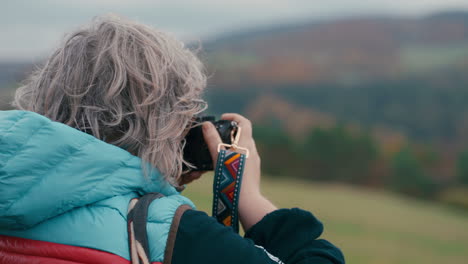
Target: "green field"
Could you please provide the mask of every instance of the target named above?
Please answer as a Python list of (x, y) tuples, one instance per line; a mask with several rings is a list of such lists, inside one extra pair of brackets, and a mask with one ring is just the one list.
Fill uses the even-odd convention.
[[(393, 263), (430, 263), (445, 264), (468, 263), (468, 214), (428, 202), (419, 201), (388, 193), (369, 190), (361, 188), (338, 185), (318, 184), (295, 180), (276, 179), (264, 178), (263, 183), (263, 193), (280, 207), (298, 207), (309, 210), (315, 214), (325, 225), (325, 232), (322, 237), (329, 240), (342, 249), (345, 255), (347, 263), (376, 263), (380, 264)], [(205, 175), (202, 179), (188, 186), (184, 194), (193, 200), (200, 210), (210, 212), (212, 175)]]

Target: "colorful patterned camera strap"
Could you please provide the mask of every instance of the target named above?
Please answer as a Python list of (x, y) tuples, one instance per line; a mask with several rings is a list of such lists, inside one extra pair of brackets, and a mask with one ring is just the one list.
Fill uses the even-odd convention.
[(239, 231), (238, 210), (241, 183), (246, 157), (244, 154), (239, 153), (228, 150), (220, 150), (215, 170), (215, 174), (213, 188), (214, 195), (212, 212), (217, 221), (227, 226), (231, 226), (236, 233)]

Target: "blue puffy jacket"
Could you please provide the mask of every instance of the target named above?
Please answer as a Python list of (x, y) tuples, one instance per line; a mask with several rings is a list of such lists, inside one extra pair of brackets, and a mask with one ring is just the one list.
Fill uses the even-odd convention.
[(194, 207), (191, 201), (181, 195), (156, 172), (146, 178), (142, 175), (141, 160), (122, 149), (99, 140), (92, 136), (60, 123), (52, 121), (36, 113), (24, 111), (0, 111), (0, 235), (4, 235), (97, 249), (115, 254), (129, 260), (129, 255), (126, 217), (129, 201), (133, 198), (151, 192), (158, 192), (167, 196), (152, 202), (148, 219), (148, 235), (152, 262), (162, 262), (170, 227), (177, 208), (184, 204)]

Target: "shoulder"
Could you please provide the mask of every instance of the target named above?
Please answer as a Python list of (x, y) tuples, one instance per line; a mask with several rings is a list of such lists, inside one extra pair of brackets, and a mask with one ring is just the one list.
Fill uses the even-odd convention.
[(151, 202), (148, 208), (147, 225), (147, 230), (149, 250), (151, 255), (150, 258), (151, 261), (163, 261), (165, 257), (169, 259), (172, 255), (172, 251), (176, 238), (177, 231), (182, 217), (186, 211), (194, 209), (195, 207), (191, 201), (186, 197), (179, 194), (170, 195), (162, 197)]

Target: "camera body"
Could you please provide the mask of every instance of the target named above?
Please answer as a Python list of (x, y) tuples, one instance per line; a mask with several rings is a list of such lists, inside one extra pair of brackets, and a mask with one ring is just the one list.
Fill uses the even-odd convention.
[[(186, 141), (183, 152), (184, 152), (184, 159), (188, 162), (192, 164), (196, 168), (190, 168), (191, 171), (206, 171), (213, 170), (213, 161), (210, 154), (208, 147), (204, 139), (203, 134), (201, 123), (208, 121), (212, 122), (218, 132), (223, 143), (227, 144), (231, 144), (231, 137), (233, 130), (237, 129), (237, 123), (233, 121), (225, 120), (218, 120), (216, 121), (214, 116), (204, 116), (200, 117), (197, 117), (194, 121), (195, 124), (199, 124), (201, 125), (196, 125), (192, 128), (189, 131), (185, 138)], [(189, 168), (184, 167), (185, 170)]]

